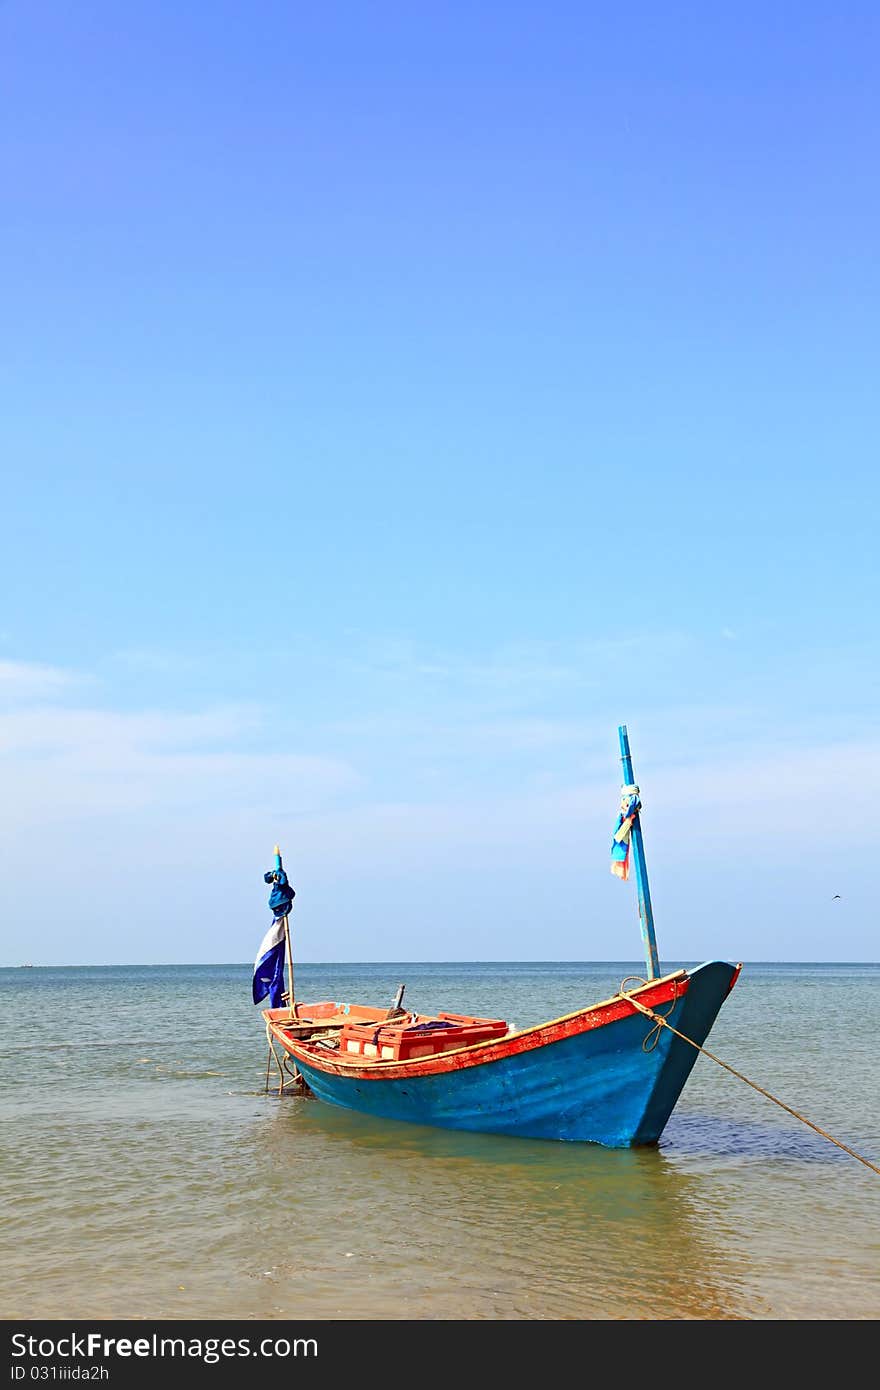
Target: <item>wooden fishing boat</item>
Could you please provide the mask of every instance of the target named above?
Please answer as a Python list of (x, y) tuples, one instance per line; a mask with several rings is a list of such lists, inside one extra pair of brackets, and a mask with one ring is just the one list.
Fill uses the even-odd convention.
[(337, 1001), (295, 1002), (289, 927), (285, 918), (286, 956), (291, 981), (284, 1005), (263, 1010), (267, 1033), (284, 1084), (283, 1063), (299, 1088), (326, 1102), (381, 1118), (455, 1129), (626, 1147), (657, 1144), (721, 1007), (738, 978), (742, 965), (712, 959), (694, 968), (660, 973), (639, 816), (640, 794), (634, 785), (626, 726), (619, 728), (624, 777), (623, 798), (615, 834), (612, 870), (627, 879), (630, 849), (635, 870), (646, 963), (646, 977), (627, 977), (616, 995), (535, 1026), (511, 1030), (505, 1020), (446, 1013), (427, 1015), (403, 1010), (401, 989), (391, 1008)]

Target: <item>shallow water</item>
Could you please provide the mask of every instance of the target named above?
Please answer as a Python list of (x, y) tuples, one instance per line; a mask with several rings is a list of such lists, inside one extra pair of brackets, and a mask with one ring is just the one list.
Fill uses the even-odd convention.
[[(6, 1240), (0, 1306), (3, 1318), (874, 1319), (880, 1316), (880, 1176), (710, 1060), (700, 1056), (657, 1149), (624, 1150), (458, 1133), (368, 1119), (304, 1098), (265, 1093), (266, 1047), (260, 1012), (251, 1005), (249, 965), (0, 969), (0, 1188)], [(880, 965), (747, 965), (706, 1043), (710, 1051), (880, 1167)], [(402, 980), (410, 1008), (501, 1016), (521, 1027), (611, 995), (638, 962), (600, 963), (297, 966), (297, 996), (389, 1004)]]

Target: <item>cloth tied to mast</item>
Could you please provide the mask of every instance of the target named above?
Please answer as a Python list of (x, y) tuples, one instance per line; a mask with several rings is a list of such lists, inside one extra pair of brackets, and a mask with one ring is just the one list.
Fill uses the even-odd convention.
[(631, 834), (633, 823), (641, 808), (639, 788), (635, 784), (622, 787), (620, 808), (613, 834), (610, 869), (612, 874), (625, 881), (629, 876)]
[(273, 913), (273, 919), (277, 920), (289, 914), (295, 895), (294, 891), (283, 868), (278, 867), (264, 874), (264, 882), (273, 884), (269, 899), (269, 906)]

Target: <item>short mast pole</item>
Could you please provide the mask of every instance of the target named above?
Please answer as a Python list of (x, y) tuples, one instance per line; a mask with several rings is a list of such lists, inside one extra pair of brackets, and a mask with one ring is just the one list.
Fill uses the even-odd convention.
[[(289, 915), (285, 913), (284, 922), (286, 956), (288, 975), (288, 1006), (292, 1018), (294, 1014), (294, 979), (291, 940), (289, 922)], [(274, 846), (275, 869), (280, 871), (282, 867), (282, 860), (279, 845)]]
[[(660, 972), (650, 894), (639, 813), (637, 812), (633, 820), (631, 831), (631, 844), (637, 885), (640, 921), (648, 980), (659, 978)], [(618, 729), (623, 773), (624, 787), (631, 787), (635, 785), (627, 728), (622, 724)]]

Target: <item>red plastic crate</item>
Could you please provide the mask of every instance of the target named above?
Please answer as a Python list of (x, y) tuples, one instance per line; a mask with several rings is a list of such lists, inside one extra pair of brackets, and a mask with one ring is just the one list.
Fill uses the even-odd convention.
[[(362, 1057), (366, 1060), (388, 1060), (403, 1061), (441, 1053), (505, 1035), (509, 1029), (506, 1021), (445, 1013), (441, 1013), (420, 1023), (363, 1025), (349, 1024), (340, 1033), (340, 1052), (347, 1057)], [(423, 1026), (432, 1023), (452, 1025), (444, 1027)]]

